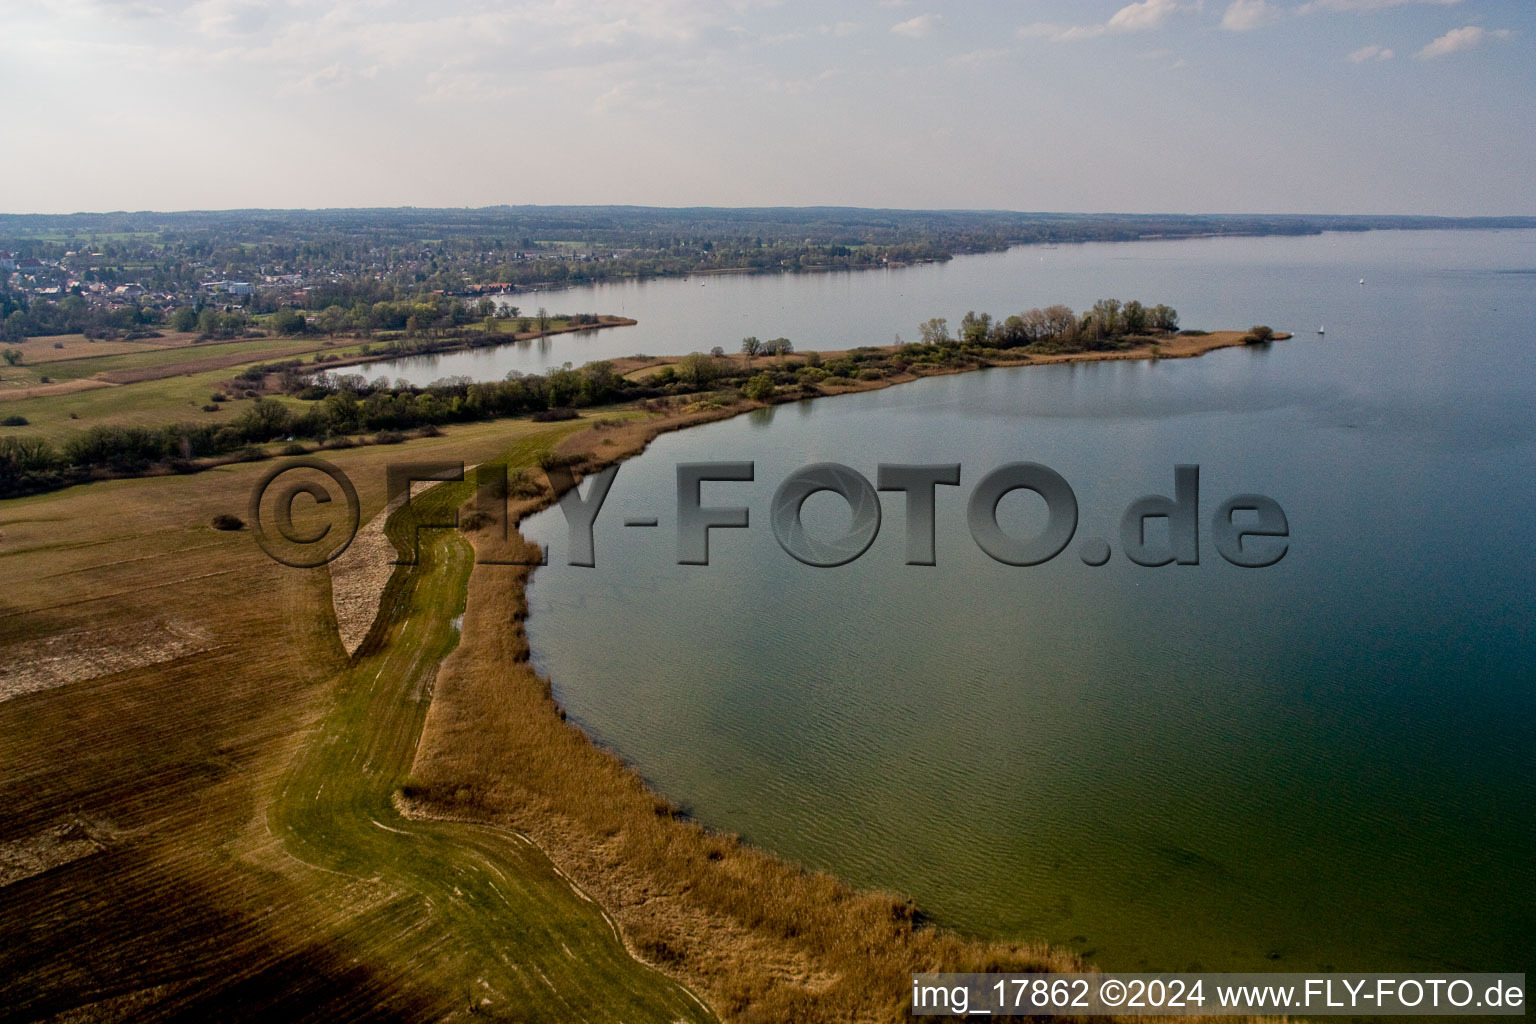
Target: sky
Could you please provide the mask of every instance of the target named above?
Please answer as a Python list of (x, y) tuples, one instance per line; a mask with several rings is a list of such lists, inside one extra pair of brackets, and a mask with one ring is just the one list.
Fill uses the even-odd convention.
[(1529, 0), (1020, 0), (992, 3), (705, 0), (535, 0), (531, 2), (356, 0), (0, 0), (0, 212), (527, 204), (795, 205), (1121, 212), (1536, 214), (1536, 4)]

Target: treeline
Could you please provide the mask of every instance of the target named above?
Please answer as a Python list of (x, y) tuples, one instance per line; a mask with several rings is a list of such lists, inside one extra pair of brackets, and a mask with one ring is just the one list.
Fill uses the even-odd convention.
[(120, 334), (151, 329), (164, 320), (158, 310), (131, 302), (116, 308), (91, 304), (79, 295), (72, 294), (56, 301), (31, 299), (23, 293), (14, 291), (0, 284), (0, 337), (14, 343), (28, 337), (79, 333), (91, 336), (102, 334)]
[[(36, 437), (0, 436), (0, 498), (50, 489), (104, 476), (196, 471), (216, 460), (265, 459), (264, 443), (312, 441), (331, 447), (351, 446), (356, 435), (371, 434), (379, 441), (403, 440), (402, 432), (519, 415), (566, 416), (581, 408), (647, 399), (723, 401), (747, 398), (763, 401), (819, 394), (827, 390), (909, 374), (983, 365), (1003, 351), (1050, 353), (1130, 346), (1177, 330), (1178, 314), (1172, 307), (1105, 298), (1080, 314), (1060, 304), (1001, 318), (967, 312), (953, 336), (944, 318), (933, 318), (920, 325), (921, 341), (884, 348), (860, 347), (830, 360), (813, 351), (797, 354), (788, 339), (742, 339), (739, 360), (718, 346), (709, 354), (694, 353), (661, 368), (645, 382), (629, 381), (605, 361), (574, 369), (568, 365), (537, 375), (512, 374), (497, 383), (450, 377), (422, 388), (359, 375), (315, 374), (313, 367), (290, 361), (247, 367), (236, 380), (253, 389), (275, 377), (284, 391), (306, 401), (302, 409), (259, 396), (231, 422), (220, 424), (185, 423), (159, 428), (95, 425), (58, 447)], [(757, 357), (767, 354), (776, 360), (765, 367)]]
[(929, 345), (957, 344), (976, 349), (1026, 349), (1045, 353), (1078, 352), (1126, 345), (1129, 339), (1176, 332), (1179, 327), (1178, 311), (1164, 304), (1148, 306), (1137, 300), (1102, 299), (1080, 314), (1065, 305), (1054, 305), (996, 319), (987, 313), (968, 312), (962, 319), (956, 336), (951, 337), (946, 318), (933, 318), (918, 326), (923, 344)]
[(159, 428), (107, 425), (92, 426), (57, 447), (38, 437), (0, 437), (0, 498), (46, 490), (107, 476), (138, 475), (154, 471), (189, 472), (206, 467), (207, 460), (256, 459), (267, 457), (259, 445), (278, 440), (315, 440), (339, 447), (350, 446), (352, 434), (383, 434), (382, 440), (400, 440), (388, 433), (531, 413), (540, 413), (656, 396), (668, 393), (623, 380), (608, 363), (594, 363), (577, 370), (565, 366), (542, 375), (515, 376), (500, 382), (477, 383), (462, 379), (445, 380), (425, 388), (391, 387), (381, 378), (371, 384), (360, 377), (340, 379), (324, 375), (304, 387), (303, 396), (314, 401), (301, 411), (269, 398), (257, 398), (229, 424), (184, 423)]

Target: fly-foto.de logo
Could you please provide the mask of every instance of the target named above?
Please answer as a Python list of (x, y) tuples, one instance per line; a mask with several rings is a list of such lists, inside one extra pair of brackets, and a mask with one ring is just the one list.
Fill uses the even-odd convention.
[[(961, 464), (878, 464), (874, 482), (850, 466), (825, 461), (801, 468), (779, 482), (768, 508), (768, 523), (782, 551), (805, 565), (827, 569), (852, 563), (867, 552), (883, 527), (881, 492), (899, 494), (904, 507), (906, 565), (935, 566), (938, 487), (961, 487)], [(1236, 567), (1261, 568), (1277, 564), (1289, 550), (1290, 525), (1279, 503), (1261, 494), (1241, 493), (1221, 500), (1202, 523), (1199, 465), (1174, 467), (1172, 495), (1147, 494), (1128, 503), (1119, 519), (1118, 550), (1132, 563), (1148, 567), (1200, 564), (1202, 525), (1220, 557)], [(285, 565), (310, 568), (335, 560), (350, 543), (359, 528), (360, 504), (352, 481), (333, 464), (317, 458), (299, 458), (271, 468), (257, 483), (249, 498), (249, 520), (261, 549)], [(1024, 567), (1045, 564), (1068, 550), (1078, 532), (1079, 504), (1068, 481), (1046, 465), (1017, 461), (989, 470), (971, 489), (966, 504), (965, 525), (978, 548), (999, 563)], [(675, 466), (676, 561), (682, 565), (709, 565), (712, 531), (751, 528), (753, 510), (744, 504), (703, 503), (702, 486), (754, 482), (757, 469), (752, 461), (684, 462)], [(386, 466), (388, 506), (408, 541), (399, 562), (413, 565), (421, 531), (461, 526), (458, 507), (423, 509), (412, 497), (413, 483), (465, 481), (463, 462), (411, 462)], [(568, 526), (567, 565), (591, 568), (598, 563), (593, 529), (606, 506), (620, 467), (613, 465), (589, 475), (584, 496), (571, 469), (555, 465), (545, 471)], [(507, 468), (488, 464), (474, 469), (476, 513), (507, 530), (509, 502)], [(1029, 491), (1045, 502), (1045, 526), (1028, 535), (1003, 528), (997, 511), (1004, 497), (1016, 491)], [(851, 515), (845, 532), (829, 536), (809, 530), (801, 517), (807, 498), (826, 491), (844, 500)], [(1083, 564), (1102, 567), (1114, 556), (1111, 540), (1098, 536), (1080, 539), (1075, 550)], [(658, 528), (662, 520), (653, 512), (623, 518), (625, 528)], [(488, 564), (547, 564), (547, 553), (538, 559), (480, 557)], [(298, 511), (323, 521), (296, 525)]]

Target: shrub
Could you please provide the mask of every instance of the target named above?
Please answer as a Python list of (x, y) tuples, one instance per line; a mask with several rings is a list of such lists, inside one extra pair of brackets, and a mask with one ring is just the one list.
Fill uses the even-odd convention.
[(221, 512), (212, 518), (211, 524), (214, 529), (224, 531), (236, 531), (244, 529), (245, 523), (239, 517)]
[(537, 461), (540, 468), (547, 471), (552, 469), (567, 468), (581, 464), (590, 458), (590, 453), (584, 453), (558, 454), (552, 451), (545, 451), (538, 454)]
[(1179, 336), (1194, 337), (1200, 337), (1205, 336), (1209, 333), (1203, 330), (1195, 329), (1185, 329), (1178, 332)]
[(206, 404), (201, 407), (203, 412), (211, 412), (216, 413), (221, 410), (221, 405), (211, 404)]
[(508, 475), (506, 492), (508, 496), (518, 498), (534, 498), (540, 496), (545, 489), (527, 474), (526, 470), (520, 469)]
[(530, 418), (535, 422), (552, 422), (576, 419), (579, 415), (575, 409), (567, 407), (562, 407), (535, 411)]
[(1249, 343), (1262, 343), (1272, 341), (1274, 336), (1274, 331), (1269, 325), (1257, 325), (1251, 327), (1244, 341), (1253, 340)]
[(14, 427), (25, 426), (30, 423), (24, 416), (16, 415), (12, 415), (0, 420), (0, 426)]
[(774, 381), (767, 373), (759, 373), (748, 380), (742, 389), (749, 399), (756, 401), (765, 401), (774, 394)]
[(373, 439), (373, 443), (382, 445), (391, 444), (398, 444), (403, 442), (407, 439), (405, 434), (398, 431), (386, 430), (376, 434)]
[(295, 442), (285, 445), (281, 450), (281, 454), (288, 456), (298, 456), (308, 454), (308, 449), (302, 444)]
[(473, 511), (460, 518), (459, 527), (462, 532), (474, 532), (484, 528), (494, 523), (496, 519), (491, 515), (482, 511)]
[(870, 367), (866, 367), (859, 370), (857, 374), (858, 379), (866, 381), (880, 380), (884, 378), (884, 373), (879, 369)]

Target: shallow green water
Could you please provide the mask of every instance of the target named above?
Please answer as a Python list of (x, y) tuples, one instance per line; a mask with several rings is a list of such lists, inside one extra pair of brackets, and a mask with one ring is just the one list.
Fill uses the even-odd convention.
[[(597, 568), (565, 566), (565, 525), (554, 509), (528, 527), (553, 553), (530, 590), (532, 648), (572, 716), (703, 821), (862, 885), (901, 890), (941, 921), (978, 933), (1043, 938), (1086, 951), (1107, 967), (1525, 970), (1536, 938), (1536, 702), (1532, 702), (1536, 367), (1536, 232), (1380, 234), (1076, 247), (1042, 293), (1037, 255), (1026, 249), (933, 269), (948, 289), (938, 313), (1117, 295), (1176, 304), (1190, 325), (1218, 328), (1265, 322), (1302, 332), (1292, 341), (1187, 360), (995, 370), (776, 409), (665, 437), (621, 469), (596, 528)], [(861, 559), (837, 570), (803, 567), (777, 547), (767, 519), (772, 491), (789, 472), (816, 461), (844, 462), (873, 480), (879, 462), (961, 462), (962, 486), (938, 490), (937, 567), (904, 566), (902, 496), (885, 494), (881, 535)], [(993, 563), (972, 542), (963, 515), (971, 487), (991, 468), (1021, 459), (1044, 463), (1068, 478), (1082, 510), (1076, 541), (1057, 559), (1032, 569)], [(1148, 569), (1119, 554), (1119, 511), (1144, 493), (1171, 493), (1175, 463), (1201, 465), (1201, 565)], [(709, 567), (675, 565), (675, 466), (678, 462), (754, 459), (756, 482), (706, 485), (704, 503), (750, 507), (751, 529), (713, 532)], [(1275, 497), (1291, 520), (1290, 553), (1271, 569), (1238, 570), (1216, 556), (1207, 519), (1222, 498), (1248, 490)], [(840, 326), (889, 316), (874, 278), (834, 313)], [(848, 514), (823, 494), (806, 503), (809, 528), (835, 533)], [(999, 510), (1005, 526), (1028, 533), (1040, 513), (1015, 494)], [(1082, 538), (1109, 537), (1117, 554), (1101, 569), (1077, 559)], [(658, 515), (656, 530), (624, 529), (624, 517)], [(1013, 278), (1018, 302), (995, 298)]]

